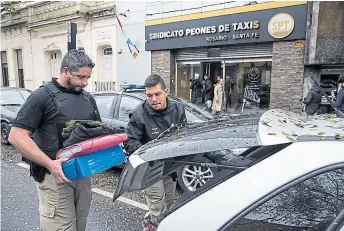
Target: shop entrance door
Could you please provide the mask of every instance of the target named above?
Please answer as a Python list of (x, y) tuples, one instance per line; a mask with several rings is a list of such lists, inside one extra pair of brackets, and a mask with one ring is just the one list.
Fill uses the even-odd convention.
[(189, 100), (191, 99), (190, 80), (197, 74), (200, 78), (201, 76), (201, 63), (199, 62), (196, 62), (192, 63), (177, 63), (177, 96), (184, 99)]
[(217, 81), (217, 76), (223, 76), (223, 70), (221, 61), (212, 61), (210, 62), (183, 62), (177, 63), (176, 84), (176, 95), (181, 98), (188, 100), (192, 99), (191, 98), (190, 80), (196, 76), (199, 76), (200, 80), (203, 81), (205, 75), (209, 76), (214, 85)]
[(220, 61), (215, 61), (213, 62), (203, 62), (202, 65), (202, 70), (203, 72), (202, 77), (202, 81), (205, 74), (206, 75), (210, 78), (214, 85), (217, 81), (217, 77), (223, 75), (222, 64), (222, 62)]

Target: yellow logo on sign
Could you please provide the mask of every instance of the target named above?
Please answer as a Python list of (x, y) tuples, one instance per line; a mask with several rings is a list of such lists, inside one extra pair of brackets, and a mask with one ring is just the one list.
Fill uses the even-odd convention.
[(278, 14), (277, 14), (270, 19), (268, 26), (268, 31), (271, 36), (275, 38), (284, 38), (290, 35), (292, 32), (294, 28), (294, 21), (293, 17), (289, 14), (285, 13), (280, 13)]

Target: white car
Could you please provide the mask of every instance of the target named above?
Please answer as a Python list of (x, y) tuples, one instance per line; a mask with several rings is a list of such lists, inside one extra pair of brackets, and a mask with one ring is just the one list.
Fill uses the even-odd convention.
[[(260, 144), (250, 148), (238, 155), (231, 155), (226, 161), (211, 163), (220, 169), (218, 174), (193, 194), (183, 195), (178, 199), (158, 227), (158, 231), (188, 231), (192, 230), (203, 231), (273, 231), (277, 230), (294, 231), (308, 230), (315, 231), (344, 231), (344, 119), (334, 118), (329, 115), (306, 117), (293, 113), (280, 110), (270, 110), (263, 114), (259, 121), (257, 137)], [(147, 162), (138, 154), (128, 158), (133, 168), (137, 170)], [(126, 179), (121, 179), (120, 188), (125, 183)], [(223, 146), (218, 149), (224, 151)], [(148, 161), (151, 166), (153, 161)], [(203, 165), (207, 163), (199, 163)]]

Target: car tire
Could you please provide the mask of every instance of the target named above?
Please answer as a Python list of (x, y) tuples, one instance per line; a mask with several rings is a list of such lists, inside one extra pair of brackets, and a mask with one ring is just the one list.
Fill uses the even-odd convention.
[(1, 143), (4, 144), (8, 145), (9, 143), (8, 138), (10, 131), (10, 127), (8, 123), (6, 122), (2, 122), (1, 125)]
[[(194, 192), (200, 187), (207, 183), (214, 175), (214, 171), (218, 171), (216, 169), (212, 168), (189, 165), (186, 165), (177, 170), (177, 182), (179, 186), (183, 192)], [(207, 162), (207, 163), (211, 162), (208, 158), (204, 157), (203, 157), (198, 161), (203, 162)], [(190, 183), (194, 179), (194, 183), (187, 187), (187, 183)], [(193, 175), (193, 177), (187, 177), (190, 176)], [(193, 171), (195, 174), (192, 174)], [(197, 171), (198, 173), (197, 175), (196, 173)]]

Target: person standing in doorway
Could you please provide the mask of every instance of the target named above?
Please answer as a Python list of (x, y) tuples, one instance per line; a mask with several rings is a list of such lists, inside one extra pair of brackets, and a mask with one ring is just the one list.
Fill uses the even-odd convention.
[(320, 107), (320, 106), (322, 95), (321, 89), (315, 84), (312, 85), (311, 82), (309, 85), (310, 89), (307, 96), (303, 101), (302, 104), (303, 102), (306, 106), (305, 107), (305, 111), (308, 116), (316, 114), (316, 113)]
[(191, 98), (191, 103), (198, 105), (201, 103), (202, 99), (202, 88), (203, 86), (201, 81), (199, 77), (199, 74), (196, 73), (194, 78), (190, 79)]
[(236, 93), (237, 95), (235, 105), (235, 111), (236, 111), (242, 107), (244, 102), (244, 90), (242, 86), (243, 85), (238, 85), (237, 88), (237, 93)]
[[(129, 154), (133, 153), (145, 144), (158, 137), (160, 134), (174, 125), (187, 122), (184, 105), (177, 102), (167, 99), (168, 91), (162, 78), (157, 75), (150, 75), (145, 81), (145, 88), (146, 100), (133, 112), (128, 124), (126, 131), (128, 138), (126, 142), (124, 142), (124, 147)], [(164, 217), (165, 212), (170, 208), (174, 200), (176, 185), (176, 181), (171, 176), (167, 176), (162, 180), (157, 182), (145, 190), (145, 194), (149, 208), (149, 212), (145, 215), (143, 224), (144, 228), (143, 231), (154, 231), (160, 222)]]
[(335, 107), (337, 107), (337, 109), (344, 113), (344, 77), (342, 77), (338, 80), (339, 86), (339, 90), (337, 94), (337, 97), (335, 103)]
[(213, 110), (214, 114), (219, 114), (221, 111), (223, 99), (223, 80), (220, 76), (218, 79), (219, 79), (218, 83), (215, 85), (214, 92), (214, 96), (212, 110)]
[(203, 89), (204, 87), (204, 99), (206, 107), (208, 111), (211, 111), (212, 102), (213, 98), (213, 92), (214, 94), (213, 88), (213, 84), (209, 77), (206, 74), (204, 77), (205, 82), (204, 83)]
[(226, 104), (226, 112), (228, 112), (228, 107), (231, 108), (231, 102), (232, 88), (232, 84), (231, 80), (232, 81), (230, 77), (228, 76), (226, 76), (225, 88)]
[[(83, 52), (76, 50), (71, 50), (63, 57), (60, 72), (58, 79), (40, 87), (31, 94), (19, 111), (9, 135), (9, 142), (27, 159), (31, 161), (30, 171), (36, 183), (39, 201), (40, 227), (40, 231), (85, 231), (87, 219), (91, 203), (91, 177), (71, 181), (66, 178), (62, 170), (62, 163), (68, 159), (60, 159), (56, 160), (56, 152), (63, 147), (63, 138), (61, 134), (66, 123), (71, 120), (86, 120), (101, 121), (97, 107), (94, 98), (83, 89), (88, 85), (88, 79), (90, 78), (94, 64), (90, 58)], [(33, 139), (29, 136), (33, 132)]]

